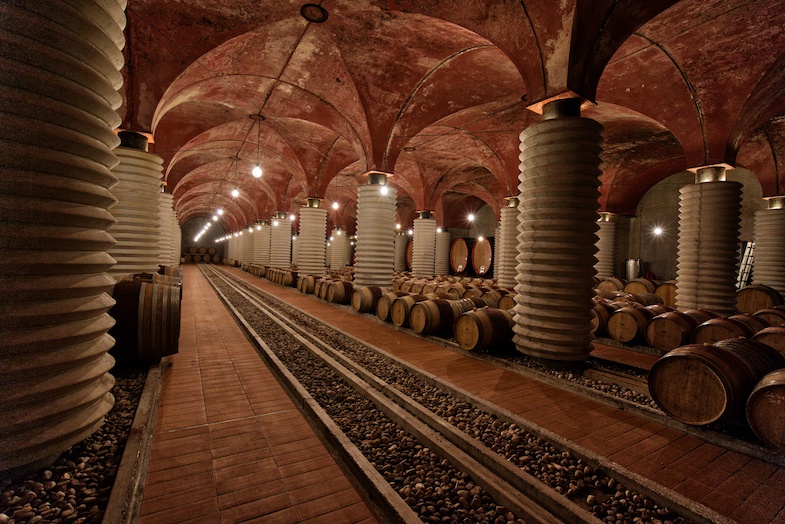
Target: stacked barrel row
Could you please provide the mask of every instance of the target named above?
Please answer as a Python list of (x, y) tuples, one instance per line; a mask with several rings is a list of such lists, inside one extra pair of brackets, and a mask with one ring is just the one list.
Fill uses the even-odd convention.
[(197, 247), (191, 247), (189, 248), (188, 252), (183, 254), (181, 258), (184, 263), (188, 263), (192, 262), (199, 263), (221, 263), (222, 259), (215, 248)]
[(762, 340), (776, 347), (785, 347), (785, 308), (782, 304), (782, 297), (774, 290), (765, 286), (749, 286), (738, 292), (738, 309), (743, 312), (725, 317), (704, 309), (695, 309), (679, 311), (659, 303), (659, 295), (647, 292), (635, 294), (622, 291), (604, 291), (597, 288), (594, 300), (595, 336), (607, 336), (623, 344), (648, 345), (664, 353), (687, 343), (710, 343), (727, 338), (740, 336)]

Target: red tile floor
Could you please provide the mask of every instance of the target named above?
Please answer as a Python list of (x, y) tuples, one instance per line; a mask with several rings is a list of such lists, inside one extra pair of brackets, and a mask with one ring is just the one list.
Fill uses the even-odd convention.
[[(324, 320), (475, 395), (500, 406), (612, 460), (635, 473), (643, 475), (742, 524), (785, 523), (785, 468), (726, 449), (665, 425), (453, 351), (297, 291), (233, 269), (233, 273)], [(214, 474), (214, 484), (204, 492), (204, 514), (221, 512), (226, 521), (243, 517), (240, 508), (265, 508), (277, 497), (262, 487), (271, 482), (254, 466), (234, 474), (236, 483), (228, 485), (218, 466), (244, 468), (246, 463), (236, 466), (221, 463), (223, 446), (238, 446), (261, 466), (267, 459), (251, 439), (239, 439), (243, 444), (232, 443), (231, 437), (213, 436), (225, 424), (260, 424), (262, 435), (253, 434), (266, 441), (272, 453), (281, 451), (271, 444), (267, 432), (285, 431), (280, 426), (267, 430), (264, 419), (277, 411), (291, 412), (294, 407), (277, 405), (267, 411), (256, 387), (252, 389), (256, 396), (244, 392), (263, 382), (268, 389), (275, 382), (252, 351), (223, 364), (214, 361), (244, 342), (215, 295), (209, 294), (195, 266), (185, 266), (185, 291), (198, 304), (186, 304), (180, 354), (176, 356), (173, 376), (166, 381), (150, 476), (143, 509), (149, 519), (157, 497), (168, 496), (168, 484), (153, 474), (171, 467), (194, 468), (188, 475)], [(176, 452), (160, 437), (178, 434), (194, 449), (174, 464), (167, 454)], [(241, 407), (218, 409), (220, 395), (240, 401)], [(281, 473), (283, 485), (270, 484), (271, 491), (286, 490), (293, 491)], [(230, 394), (224, 372), (231, 372), (231, 382), (239, 387)], [(245, 478), (256, 487), (249, 493), (239, 488)], [(188, 413), (193, 422), (180, 421)], [(204, 470), (192, 465), (204, 462)], [(283, 403), (285, 394), (276, 393)], [(219, 336), (222, 344), (212, 342)]]
[(266, 524), (303, 522), (312, 523), (372, 523), (376, 520), (302, 415), (263, 363), (206, 280), (192, 264), (185, 267), (181, 333), (179, 353), (169, 357), (170, 366), (165, 372), (141, 512), (140, 524), (262, 522)]

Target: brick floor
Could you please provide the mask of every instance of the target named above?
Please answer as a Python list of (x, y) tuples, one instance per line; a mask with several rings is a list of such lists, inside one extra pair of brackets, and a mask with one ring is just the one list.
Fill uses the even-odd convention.
[(170, 357), (171, 366), (165, 372), (140, 518), (140, 524), (263, 522), (267, 524), (300, 522), (369, 523), (377, 522), (334, 460), (252, 347), (195, 265), (186, 265), (184, 269), (181, 333), (179, 353)]

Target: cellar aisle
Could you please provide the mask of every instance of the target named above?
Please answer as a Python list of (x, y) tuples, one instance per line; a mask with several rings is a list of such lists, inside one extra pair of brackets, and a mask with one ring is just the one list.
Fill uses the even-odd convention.
[(769, 523), (785, 524), (785, 468), (709, 443), (700, 438), (629, 412), (450, 350), (442, 346), (398, 330), (391, 324), (383, 324), (356, 313), (349, 307), (339, 307), (292, 288), (283, 287), (244, 272), (239, 268), (227, 268), (231, 273), (357, 338), (382, 349), (464, 390), (493, 403), (615, 462), (624, 467), (740, 523), (758, 524)]
[(187, 264), (184, 269), (181, 333), (178, 354), (170, 356), (164, 377), (141, 511), (140, 524), (257, 522), (287, 524), (292, 522), (371, 523), (376, 521), (333, 458), (260, 358), (195, 264)]

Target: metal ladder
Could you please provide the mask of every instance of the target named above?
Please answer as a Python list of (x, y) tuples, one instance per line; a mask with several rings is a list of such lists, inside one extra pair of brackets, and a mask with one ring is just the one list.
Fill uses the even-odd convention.
[(736, 284), (737, 290), (741, 289), (750, 283), (752, 270), (754, 261), (754, 252), (755, 242), (742, 242), (740, 246), (741, 257)]

